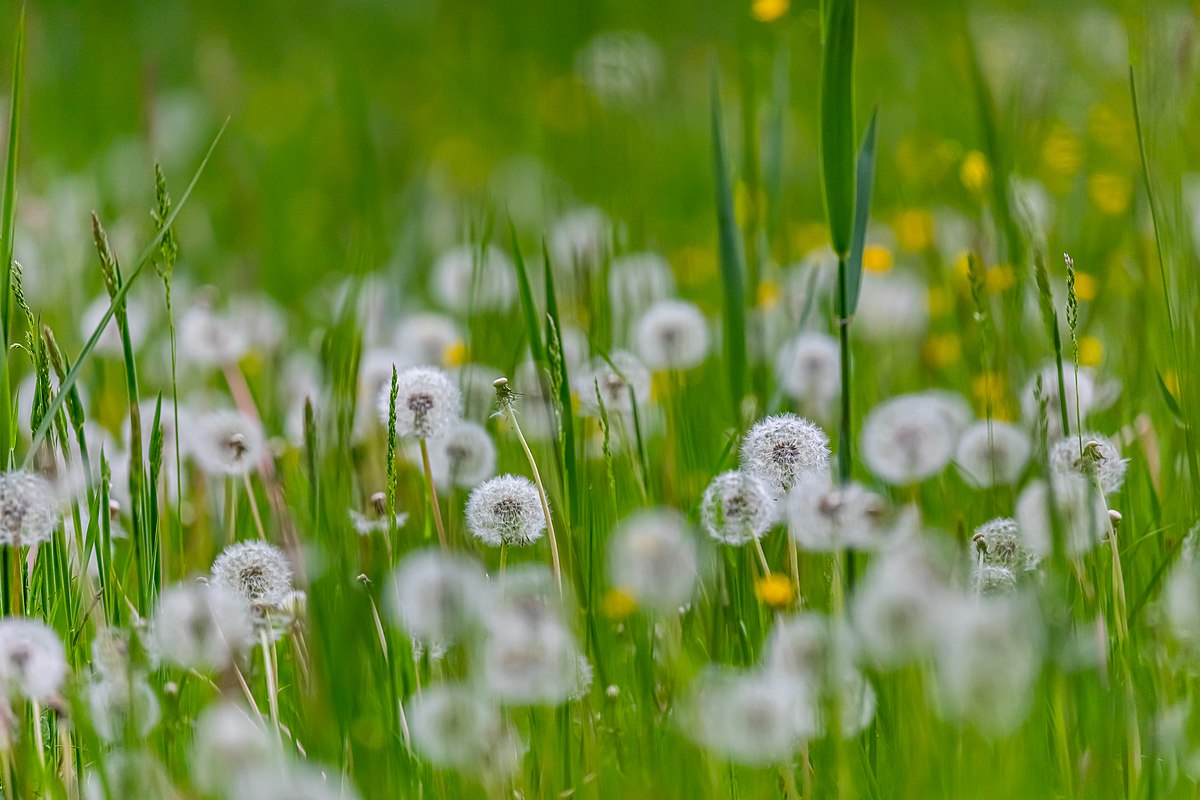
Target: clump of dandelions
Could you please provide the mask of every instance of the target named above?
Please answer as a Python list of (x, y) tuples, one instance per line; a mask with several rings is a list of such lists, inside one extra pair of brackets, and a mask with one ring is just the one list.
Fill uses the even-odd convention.
[(187, 670), (218, 671), (225, 669), (248, 649), (253, 640), (253, 622), (246, 599), (231, 588), (217, 584), (190, 583), (176, 585), (163, 592), (149, 629), (149, 647), (161, 660)]
[(709, 352), (710, 340), (708, 323), (703, 314), (694, 304), (679, 300), (662, 300), (651, 306), (637, 322), (634, 337), (638, 353), (645, 364), (653, 370), (680, 370), (689, 369), (702, 363)]
[(1061, 531), (1063, 552), (1066, 556), (1074, 556), (1092, 549), (1109, 533), (1109, 514), (1101, 493), (1091, 480), (1077, 473), (1052, 474), (1049, 480), (1038, 480), (1029, 484), (1018, 498), (1015, 515), (1018, 527), (1028, 547), (1043, 557), (1050, 556), (1054, 550), (1056, 520)]
[(292, 571), (286, 556), (278, 547), (263, 541), (246, 541), (230, 545), (222, 551), (212, 565), (212, 583), (236, 592), (257, 612), (283, 607), (293, 590), (292, 581)]
[(244, 476), (257, 466), (266, 452), (266, 441), (260, 425), (239, 411), (226, 409), (200, 415), (195, 421), (188, 449), (199, 467), (207, 474), (223, 476)]
[(60, 523), (58, 496), (53, 485), (39, 474), (23, 470), (0, 473), (0, 546), (8, 545), (16, 547), (31, 545), (49, 540)]
[[(461, 398), (457, 384), (445, 371), (432, 367), (411, 367), (398, 373), (396, 379), (396, 433), (402, 437), (429, 440), (443, 435), (460, 416)], [(378, 408), (381, 420), (385, 426), (389, 423), (391, 408), (390, 398), (391, 386), (385, 383), (379, 398)]]
[(22, 698), (43, 703), (57, 695), (65, 680), (68, 670), (64, 647), (56, 633), (42, 622), (23, 618), (0, 618), (0, 697)]
[(460, 420), (453, 423), (444, 434), (429, 442), (429, 457), (434, 481), (442, 488), (473, 488), (494, 474), (496, 463), (496, 449), (491, 437), (483, 426), (471, 421)]
[(995, 420), (977, 422), (966, 429), (959, 440), (954, 459), (959, 471), (968, 483), (979, 488), (1013, 484), (1018, 481), (1031, 455), (1031, 444), (1027, 433), (1021, 428), (1010, 423)]
[(457, 640), (479, 621), (487, 589), (482, 566), (468, 557), (428, 549), (411, 553), (401, 560), (387, 585), (385, 598), (387, 610), (392, 618), (402, 626), (413, 640), (431, 646), (445, 646)]
[(608, 562), (610, 583), (641, 606), (653, 610), (667, 613), (676, 611), (690, 602), (694, 593), (698, 574), (698, 553), (690, 528), (682, 515), (671, 509), (654, 509), (637, 512), (620, 522), (609, 538)]
[(541, 538), (545, 530), (545, 521), (536, 485), (525, 477), (513, 475), (502, 475), (483, 482), (473, 490), (468, 500), (466, 511), (468, 527), (476, 538), (491, 546), (511, 545), (520, 547), (528, 545)]
[(879, 477), (894, 485), (905, 485), (920, 482), (940, 472), (953, 457), (960, 431), (954, 420), (946, 414), (947, 404), (924, 393), (897, 396), (878, 405), (870, 411), (863, 425), (859, 441), (861, 453), (868, 468)]
[(741, 470), (762, 480), (774, 497), (783, 497), (804, 473), (827, 470), (830, 453), (827, 434), (817, 425), (793, 414), (787, 413), (764, 418), (755, 423), (746, 434), (741, 447)]
[(1094, 432), (1086, 432), (1078, 436), (1073, 435), (1059, 440), (1052, 445), (1049, 455), (1050, 469), (1052, 474), (1079, 474), (1089, 477), (1094, 476), (1104, 494), (1116, 493), (1123, 487), (1129, 459), (1122, 458), (1118, 445), (1110, 438)]
[(776, 501), (764, 481), (752, 474), (742, 471), (727, 471), (716, 476), (705, 490), (701, 502), (701, 522), (704, 529), (717, 541), (736, 546), (759, 539), (766, 534), (776, 520)]

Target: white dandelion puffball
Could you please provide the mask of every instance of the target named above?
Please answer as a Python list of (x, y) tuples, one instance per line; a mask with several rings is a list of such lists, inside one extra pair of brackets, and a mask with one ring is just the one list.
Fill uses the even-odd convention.
[(667, 613), (677, 611), (691, 601), (698, 577), (698, 554), (692, 531), (685, 518), (675, 510), (666, 508), (639, 511), (621, 521), (608, 540), (608, 563), (610, 583), (645, 608)]
[(634, 108), (653, 99), (662, 81), (664, 60), (661, 50), (655, 42), (640, 31), (604, 31), (596, 34), (587, 45), (578, 52), (575, 59), (576, 70), (586, 86), (603, 104), (620, 108)]
[(984, 596), (1009, 594), (1016, 591), (1018, 580), (1016, 573), (1005, 567), (988, 564), (975, 564), (971, 573), (971, 587), (979, 595)]
[(470, 488), (474, 487), (494, 474), (496, 463), (496, 449), (491, 437), (483, 426), (473, 422), (460, 420), (451, 424), (442, 435), (430, 441), (428, 449), (431, 470), (434, 482), (443, 489), (451, 487)]
[(875, 474), (892, 485), (905, 485), (920, 482), (940, 472), (954, 455), (958, 437), (955, 421), (947, 417), (945, 405), (923, 394), (910, 394), (892, 398), (873, 408), (864, 422), (859, 441), (860, 449), (867, 467)]
[(463, 338), (457, 323), (452, 319), (442, 314), (427, 312), (410, 315), (397, 325), (393, 335), (393, 346), (402, 367), (429, 365), (440, 367), (451, 366), (463, 345)]
[[(397, 394), (395, 406), (396, 420), (396, 431), (399, 436), (421, 439), (433, 439), (446, 433), (461, 415), (461, 396), (457, 385), (447, 373), (440, 369), (432, 367), (410, 367), (397, 374)], [(385, 427), (389, 424), (391, 386), (390, 378), (381, 391), (377, 406), (382, 423)]]
[[(651, 382), (650, 373), (638, 357), (626, 351), (617, 350), (610, 352), (608, 360), (598, 357), (592, 360), (590, 369), (584, 371), (576, 388), (582, 412), (595, 416), (599, 415), (601, 401), (608, 415), (632, 416), (635, 401), (640, 414), (646, 407), (649, 399)], [(596, 400), (598, 388), (600, 400)]]
[(280, 608), (293, 590), (291, 568), (286, 556), (278, 547), (262, 541), (253, 540), (231, 544), (221, 552), (212, 565), (212, 583), (236, 592), (254, 608)]
[(68, 672), (64, 647), (57, 634), (42, 622), (30, 619), (10, 618), (0, 619), (0, 696), (45, 702), (59, 692)]
[(242, 595), (227, 587), (215, 584), (190, 583), (173, 586), (162, 593), (157, 610), (150, 624), (149, 648), (162, 660), (184, 669), (206, 671), (218, 671), (227, 667), (243, 654), (253, 641), (253, 624), (249, 605)]
[(516, 624), (492, 625), (483, 647), (482, 658), (483, 683), (489, 694), (499, 702), (509, 705), (557, 705), (569, 699), (579, 687), (579, 650), (570, 632), (558, 621), (544, 620), (536, 624)]
[(218, 701), (205, 709), (196, 723), (195, 736), (192, 746), (193, 778), (202, 791), (218, 794), (245, 771), (268, 763), (277, 753), (271, 735), (255, 715), (231, 701)]
[(637, 322), (634, 338), (639, 356), (647, 366), (654, 370), (680, 370), (692, 368), (702, 363), (709, 353), (710, 343), (709, 325), (702, 312), (693, 304), (678, 300), (662, 300), (650, 307)]
[(787, 682), (768, 672), (723, 670), (711, 667), (698, 677), (692, 689), (685, 719), (685, 733), (703, 747), (732, 762), (749, 766), (763, 766), (788, 762), (804, 741), (817, 737), (820, 731), (819, 708), (813, 693), (801, 684)]
[(802, 474), (827, 470), (829, 460), (828, 436), (819, 426), (793, 414), (786, 413), (764, 418), (755, 423), (745, 436), (741, 448), (741, 469), (761, 479), (775, 497), (781, 497), (789, 491)]
[(359, 796), (345, 777), (336, 771), (323, 769), (308, 762), (295, 762), (284, 765), (277, 761), (243, 771), (233, 783), (233, 787), (227, 796), (260, 800), (359, 800)]
[[(145, 342), (151, 319), (147, 306), (127, 296), (126, 301), (126, 317), (132, 346), (136, 348)], [(106, 293), (92, 300), (80, 317), (80, 335), (85, 341), (89, 339), (112, 304), (111, 299)], [(115, 358), (122, 358), (123, 348), (115, 313), (109, 320), (97, 343), (96, 351), (104, 355)]]
[(91, 722), (102, 739), (111, 743), (119, 742), (124, 739), (127, 730), (132, 729), (140, 737), (147, 737), (161, 721), (161, 705), (155, 692), (146, 679), (140, 675), (128, 675), (118, 678), (102, 676), (87, 683), (86, 698)]
[(1107, 509), (1100, 490), (1088, 479), (1076, 473), (1054, 474), (1049, 481), (1040, 479), (1029, 484), (1017, 499), (1015, 519), (1028, 547), (1044, 558), (1053, 553), (1054, 523), (1050, 508), (1052, 498), (1063, 539), (1063, 552), (1069, 556), (1077, 555), (1093, 548), (1107, 535), (1110, 523)]
[(818, 612), (803, 612), (778, 618), (764, 644), (762, 663), (765, 670), (788, 682), (821, 688), (835, 677), (854, 672), (859, 647), (852, 631), (844, 621), (836, 621)]
[[(378, 421), (380, 415), (379, 408), (380, 403), (388, 404), (390, 398), (390, 388), (393, 369), (399, 374), (408, 365), (404, 364), (394, 348), (374, 347), (364, 352), (360, 361), (357, 388), (357, 400), (355, 408), (354, 433), (357, 441), (361, 441)], [(383, 422), (385, 429), (387, 424), (385, 415)]]
[(925, 655), (941, 622), (942, 611), (951, 593), (946, 583), (922, 550), (912, 545), (904, 545), (887, 552), (870, 566), (851, 599), (851, 618), (864, 654), (870, 661), (883, 666), (900, 665)]
[(909, 275), (897, 272), (880, 274), (873, 273), (864, 276), (857, 310), (854, 317), (854, 330), (869, 341), (882, 342), (892, 339), (913, 339), (924, 333), (928, 325), (929, 317), (928, 289), (923, 282)]
[(959, 601), (944, 616), (935, 651), (934, 691), (939, 712), (948, 720), (972, 725), (985, 734), (1002, 735), (1014, 730), (1027, 715), (1035, 683), (1041, 671), (1042, 631), (1037, 627), (1040, 616), (1017, 596), (999, 596)]
[(1105, 494), (1111, 494), (1119, 491), (1123, 485), (1129, 461), (1121, 457), (1121, 452), (1112, 438), (1093, 432), (1085, 432), (1080, 435), (1073, 435), (1057, 441), (1051, 447), (1049, 455), (1050, 469), (1053, 474), (1079, 474), (1089, 478), (1094, 476)]
[(589, 272), (599, 267), (608, 256), (612, 248), (613, 230), (612, 224), (604, 212), (597, 208), (588, 206), (568, 211), (554, 223), (549, 236), (549, 247), (556, 270), (570, 274), (577, 271)]
[(533, 482), (521, 476), (503, 475), (483, 482), (472, 491), (466, 507), (467, 524), (474, 536), (484, 543), (493, 546), (507, 545), (526, 546), (541, 538), (545, 530), (545, 520), (537, 488)]
[(1018, 481), (1031, 455), (1031, 445), (1028, 434), (1021, 428), (1010, 423), (999, 421), (980, 421), (967, 428), (960, 438), (955, 452), (955, 463), (963, 477), (972, 486), (983, 488), (999, 485), (1011, 485)]
[(744, 471), (727, 471), (716, 476), (705, 490), (701, 503), (701, 524), (711, 537), (726, 544), (737, 546), (765, 536), (776, 520), (776, 500), (764, 482), (757, 477)]
[(194, 420), (187, 450), (202, 470), (209, 475), (238, 476), (247, 474), (258, 465), (267, 452), (266, 442), (261, 426), (243, 413), (233, 410), (220, 410), (200, 415)]
[(1035, 570), (1040, 560), (1040, 556), (1028, 548), (1025, 538), (1021, 535), (1016, 520), (1009, 518), (996, 518), (975, 528), (972, 538), (979, 563), (984, 565), (1001, 567), (1014, 572), (1025, 572)]
[[(1091, 413), (1108, 407), (1118, 397), (1119, 385), (1113, 381), (1100, 382), (1092, 369), (1088, 367), (1063, 368), (1063, 385), (1065, 389), (1067, 417), (1072, 430), (1078, 430), (1081, 419), (1085, 420)], [(1054, 440), (1063, 437), (1061, 406), (1057, 365), (1050, 363), (1030, 378), (1022, 390), (1020, 401), (1023, 421), (1032, 428), (1036, 426), (1039, 413), (1039, 404), (1036, 394), (1037, 378), (1041, 378), (1043, 396), (1045, 400), (1048, 438)]]
[(841, 394), (840, 352), (837, 340), (828, 334), (816, 332), (805, 332), (790, 341), (780, 350), (775, 362), (776, 379), (785, 395), (797, 401), (804, 403), (823, 419), (831, 414), (834, 402)]
[(833, 483), (827, 471), (815, 471), (802, 475), (787, 496), (785, 506), (790, 536), (802, 549), (814, 552), (829, 552), (845, 548), (864, 550), (872, 549), (890, 540), (899, 538), (913, 526), (912, 514), (895, 510), (881, 497), (856, 482), (838, 486)]
[(1194, 650), (1200, 646), (1200, 567), (1191, 559), (1181, 558), (1171, 568), (1166, 578), (1160, 603), (1164, 620), (1173, 636), (1178, 640)]
[(50, 540), (60, 521), (59, 496), (53, 485), (39, 474), (23, 470), (0, 473), (0, 545), (27, 546)]
[(486, 600), (487, 587), (482, 566), (470, 558), (427, 549), (411, 553), (401, 560), (386, 586), (385, 607), (393, 620), (401, 625), (413, 640), (428, 644), (448, 644), (455, 641), (479, 622)]
[(181, 363), (207, 368), (213, 368), (236, 363), (246, 354), (251, 344), (242, 327), (238, 325), (227, 315), (214, 310), (207, 300), (202, 298), (186, 309), (181, 316), (177, 326), (178, 356)]
[(511, 308), (516, 298), (515, 266), (501, 249), (491, 244), (480, 246), (465, 244), (449, 249), (437, 259), (432, 268), (432, 288), (434, 296), (442, 306), (456, 313), (465, 313), (469, 311), (502, 311)]
[(414, 748), (423, 759), (436, 767), (475, 772), (497, 758), (494, 749), (498, 746), (510, 749), (509, 758), (519, 761), (524, 749), (513, 730), (503, 719), (497, 707), (478, 691), (465, 685), (443, 684), (426, 688), (406, 702), (405, 712)]
[(655, 253), (644, 252), (628, 254), (614, 259), (608, 268), (609, 300), (615, 318), (624, 321), (635, 319), (646, 309), (658, 302), (672, 297), (675, 293), (675, 280), (669, 264), (663, 257)]
[(457, 381), (462, 399), (463, 416), (475, 421), (483, 422), (490, 418), (495, 407), (496, 395), (494, 381), (503, 374), (501, 370), (490, 366), (479, 364), (466, 364), (455, 372), (452, 377)]

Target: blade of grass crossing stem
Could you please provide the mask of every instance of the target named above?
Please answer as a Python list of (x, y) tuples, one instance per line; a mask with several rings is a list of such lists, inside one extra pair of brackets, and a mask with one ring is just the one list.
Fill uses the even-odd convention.
[[(560, 451), (563, 467), (563, 490), (567, 501), (565, 505), (568, 511), (565, 529), (570, 532), (572, 521), (578, 518), (577, 495), (578, 480), (575, 454), (573, 409), (568, 369), (563, 353), (562, 330), (557, 304), (552, 264), (548, 250), (544, 248), (546, 252), (545, 263), (546, 337), (547, 353), (552, 349), (558, 354), (551, 368), (558, 370), (554, 380), (558, 387), (562, 433)], [(569, 547), (573, 537), (565, 536)]]
[(856, 310), (862, 283), (864, 249), (871, 202), (876, 150), (876, 134), (878, 115), (877, 106), (872, 115), (864, 136), (857, 158), (854, 220), (850, 250), (847, 262), (847, 316), (852, 318)]
[(3, 201), (0, 205), (0, 325), (3, 331), (4, 358), (0, 358), (0, 399), (4, 403), (0, 417), (0, 467), (7, 468), (10, 462), (10, 451), (15, 439), (11, 422), (11, 379), (7, 355), (9, 345), (16, 202), (16, 172), (19, 144), (20, 107), (25, 29), (25, 12), (22, 6), (16, 30), (11, 84), (9, 126), (4, 177)]
[(520, 246), (515, 226), (510, 218), (509, 226), (513, 252), (513, 260), (517, 277), (522, 308), (529, 338), (529, 345), (532, 357), (536, 363), (546, 364), (546, 355), (539, 323), (539, 314), (535, 304), (525, 261)]
[(717, 72), (714, 66), (712, 76), (711, 99), (711, 119), (718, 223), (720, 266), (725, 302), (725, 346), (731, 399), (734, 417), (740, 421), (741, 401), (745, 394), (746, 368), (745, 270), (741, 240), (735, 217), (732, 188), (727, 164)]
[(54, 398), (34, 436), (23, 466), (28, 467), (33, 455), (48, 431), (50, 423), (61, 407), (67, 394), (74, 385), (83, 366), (87, 363), (107, 325), (111, 320), (118, 305), (123, 302), (135, 281), (158, 248), (163, 237), (187, 202), (224, 132), (228, 124), (227, 118), (214, 138), (170, 216), (161, 227), (157, 234), (139, 256), (132, 271), (122, 284), (76, 359)]

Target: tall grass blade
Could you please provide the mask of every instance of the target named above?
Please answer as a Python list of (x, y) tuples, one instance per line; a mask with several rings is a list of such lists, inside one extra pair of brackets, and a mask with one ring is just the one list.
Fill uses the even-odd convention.
[(865, 242), (871, 202), (876, 153), (876, 137), (878, 114), (877, 106), (872, 115), (864, 136), (856, 161), (856, 181), (854, 223), (850, 251), (847, 260), (847, 285), (846, 314), (849, 318), (854, 315), (861, 290)]
[(711, 119), (718, 225), (720, 264), (725, 311), (724, 342), (731, 399), (735, 418), (739, 418), (741, 401), (745, 394), (747, 368), (746, 362), (745, 266), (741, 238), (735, 217), (732, 186), (729, 174), (723, 128), (717, 69), (712, 72), (711, 98)]

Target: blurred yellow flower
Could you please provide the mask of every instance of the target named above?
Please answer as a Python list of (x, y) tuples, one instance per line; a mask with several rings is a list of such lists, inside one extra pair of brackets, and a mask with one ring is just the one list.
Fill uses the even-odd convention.
[(446, 347), (442, 355), (443, 359), (444, 365), (448, 367), (454, 367), (461, 366), (466, 363), (467, 357), (467, 349), (465, 344), (461, 339), (457, 339)]
[(624, 619), (637, 610), (637, 604), (633, 597), (619, 589), (611, 589), (604, 597), (602, 601), (602, 611), (607, 618), (614, 619)]
[(1180, 389), (1180, 385), (1177, 373), (1173, 369), (1168, 369), (1162, 375), (1162, 379), (1163, 383), (1172, 396), (1178, 399)]
[(1095, 277), (1089, 273), (1077, 272), (1075, 280), (1075, 290), (1076, 298), (1082, 302), (1090, 302), (1096, 297), (1097, 291), (1097, 281)]
[(985, 285), (988, 292), (994, 294), (1002, 293), (1012, 287), (1015, 282), (1015, 271), (1011, 265), (1003, 264), (998, 264), (987, 269), (985, 275)]
[(1079, 341), (1079, 360), (1081, 365), (1094, 367), (1098, 365), (1102, 359), (1103, 355), (1103, 346), (1100, 340), (1092, 336), (1084, 336)]
[(923, 355), (926, 362), (933, 366), (944, 367), (956, 362), (961, 357), (961, 345), (958, 336), (952, 333), (936, 334), (930, 336), (925, 343), (923, 350)]
[(960, 179), (965, 188), (974, 193), (980, 193), (988, 186), (991, 176), (991, 169), (987, 158), (981, 151), (970, 151), (964, 157), (961, 163), (959, 173)]
[(893, 225), (900, 249), (910, 252), (921, 252), (930, 247), (933, 241), (933, 227), (934, 223), (932, 213), (926, 209), (908, 209), (898, 215)]
[(864, 247), (863, 256), (863, 266), (865, 270), (880, 273), (891, 271), (894, 263), (893, 253), (886, 247), (878, 245), (868, 245)]
[(966, 251), (962, 251), (955, 259), (953, 266), (953, 275), (960, 281), (965, 283), (969, 280), (970, 274), (970, 254)]
[(778, 304), (781, 297), (781, 288), (777, 281), (769, 280), (763, 280), (758, 283), (756, 300), (758, 308), (765, 310), (769, 310), (775, 308)]
[(985, 372), (973, 378), (971, 383), (972, 393), (980, 405), (996, 407), (1007, 398), (1007, 383), (1004, 375), (994, 372)]
[(1132, 195), (1132, 182), (1124, 176), (1113, 173), (1096, 173), (1090, 177), (1088, 182), (1089, 196), (1093, 204), (1102, 212), (1111, 216), (1119, 215), (1125, 212), (1129, 207)]
[(678, 264), (679, 268), (676, 272), (678, 282), (684, 287), (693, 287), (702, 286), (716, 279), (717, 271), (717, 261), (715, 253), (710, 249), (693, 246), (685, 246), (675, 251), (669, 260), (673, 264)]
[(828, 230), (825, 224), (816, 222), (806, 222), (792, 226), (789, 231), (792, 248), (798, 253), (805, 254), (819, 247), (828, 244), (829, 240)]
[(1049, 171), (1060, 177), (1070, 176), (1077, 172), (1083, 161), (1082, 147), (1078, 137), (1065, 124), (1059, 123), (1052, 128), (1043, 145), (1041, 155), (1042, 162)]
[(754, 588), (755, 595), (763, 603), (773, 608), (783, 608), (790, 604), (795, 596), (794, 586), (786, 576), (779, 574), (771, 574), (756, 581)]
[(945, 288), (938, 286), (931, 286), (928, 291), (928, 295), (929, 311), (932, 316), (940, 316), (949, 313), (953, 307), (953, 299), (951, 293)]
[(784, 15), (788, 10), (790, 5), (789, 0), (754, 0), (752, 7), (752, 14), (755, 19), (764, 22), (774, 21)]

